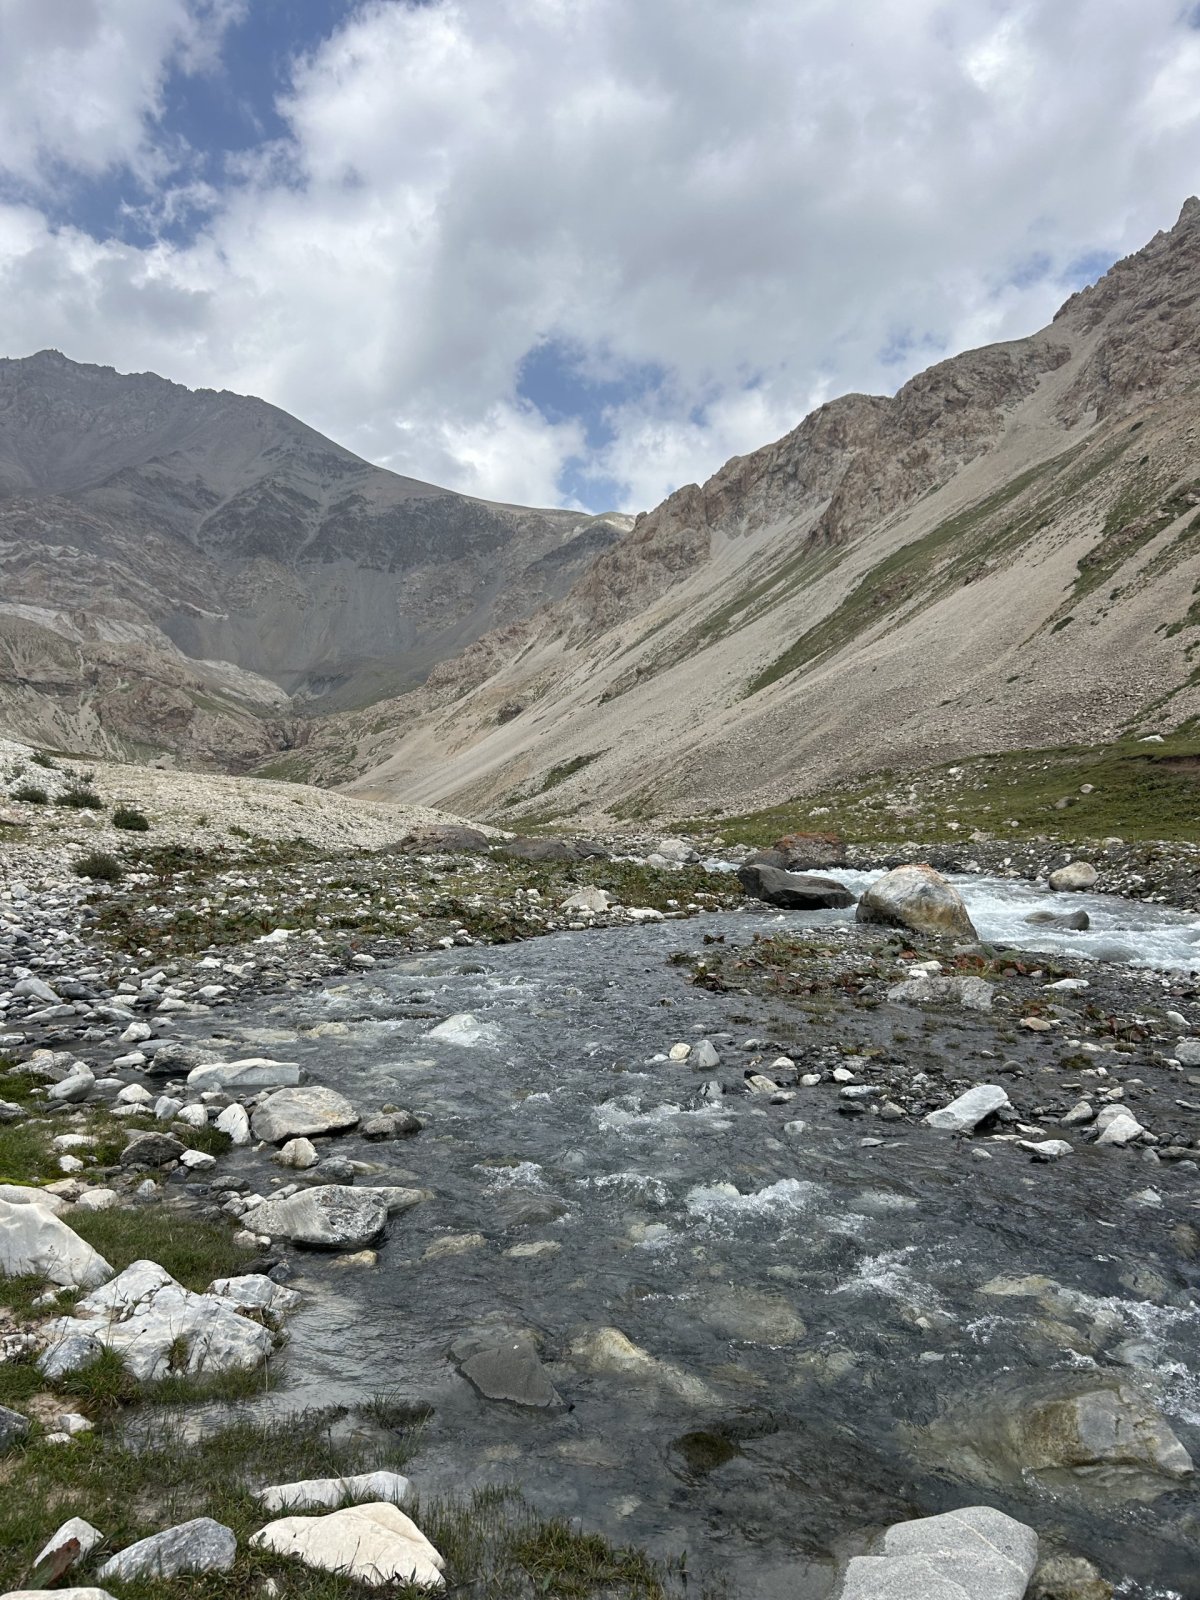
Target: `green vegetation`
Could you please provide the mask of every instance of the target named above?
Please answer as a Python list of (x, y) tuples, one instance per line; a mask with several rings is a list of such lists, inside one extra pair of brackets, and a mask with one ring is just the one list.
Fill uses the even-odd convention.
[[(239, 1550), (231, 1571), (120, 1584), (125, 1600), (257, 1600), (269, 1579), (292, 1600), (366, 1600), (382, 1591), (337, 1574), (319, 1572), (249, 1545), (250, 1535), (271, 1519), (254, 1497), (254, 1489), (280, 1481), (404, 1468), (414, 1446), (411, 1428), (379, 1430), (368, 1413), (336, 1408), (263, 1422), (231, 1419), (217, 1429), (196, 1430), (180, 1410), (153, 1408), (117, 1423), (102, 1419), (96, 1431), (63, 1448), (32, 1441), (0, 1483), (0, 1582), (7, 1588), (23, 1583), (43, 1542), (67, 1514), (82, 1516), (105, 1532), (106, 1544), (71, 1574), (73, 1583), (88, 1582), (108, 1554), (160, 1529), (200, 1515), (211, 1516), (235, 1530)], [(541, 1595), (557, 1600), (663, 1600), (686, 1593), (686, 1577), (633, 1550), (616, 1549), (599, 1537), (535, 1515), (515, 1490), (491, 1488), (465, 1498), (411, 1505), (405, 1508), (446, 1559), (448, 1588), (484, 1600)], [(394, 1584), (386, 1592), (396, 1600), (424, 1600), (425, 1591)]]
[(550, 768), (538, 785), (514, 797), (508, 804), (513, 804), (534, 799), (557, 787), (607, 753), (606, 749), (577, 756)]
[[(1194, 731), (1176, 733), (1157, 746), (1133, 739), (1093, 746), (1072, 746), (984, 755), (909, 774), (881, 773), (755, 813), (718, 819), (724, 837), (764, 846), (788, 831), (835, 831), (853, 843), (879, 844), (909, 839), (965, 845), (973, 829), (1017, 840), (1030, 833), (1052, 832), (1092, 840), (1116, 836), (1128, 841), (1195, 840), (1200, 798), (1200, 737)], [(714, 817), (675, 824), (684, 832), (712, 829)]]
[(34, 753), (30, 759), (35, 764), (47, 770), (55, 770), (57, 765), (54, 759), (46, 752), (39, 751)]
[(48, 803), (48, 796), (45, 788), (29, 783), (22, 783), (13, 793), (12, 797), (15, 801), (31, 804), (44, 805)]
[(61, 807), (72, 809), (89, 809), (98, 810), (102, 809), (103, 803), (98, 793), (90, 787), (90, 779), (83, 779), (76, 782), (56, 798), (55, 804)]
[(105, 882), (119, 882), (123, 876), (123, 869), (119, 860), (109, 853), (101, 851), (93, 851), (78, 859), (72, 865), (72, 871), (78, 876)]
[(113, 811), (112, 822), (114, 827), (125, 831), (144, 832), (149, 831), (150, 824), (144, 814), (135, 808), (123, 805), (118, 807)]

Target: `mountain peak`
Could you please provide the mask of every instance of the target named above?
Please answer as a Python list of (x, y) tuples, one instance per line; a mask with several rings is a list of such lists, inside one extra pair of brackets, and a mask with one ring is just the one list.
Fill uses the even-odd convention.
[(1182, 207), (1175, 228), (1194, 227), (1200, 225), (1200, 198), (1194, 195), (1187, 198)]

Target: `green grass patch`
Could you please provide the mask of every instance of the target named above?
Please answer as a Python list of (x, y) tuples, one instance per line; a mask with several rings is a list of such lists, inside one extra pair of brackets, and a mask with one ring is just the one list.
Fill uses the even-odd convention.
[(233, 1242), (233, 1227), (203, 1221), (162, 1204), (132, 1207), (117, 1206), (105, 1211), (72, 1211), (69, 1225), (119, 1271), (138, 1260), (149, 1259), (159, 1264), (186, 1288), (202, 1293), (214, 1279), (243, 1273), (254, 1252)]

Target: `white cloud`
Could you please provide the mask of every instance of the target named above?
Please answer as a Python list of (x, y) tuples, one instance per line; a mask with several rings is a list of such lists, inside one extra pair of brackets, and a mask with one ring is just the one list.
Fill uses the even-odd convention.
[[(614, 476), (634, 509), (788, 429), (815, 401), (850, 388), (887, 389), (940, 354), (1040, 326), (1070, 289), (1070, 264), (1088, 252), (1125, 253), (1168, 224), (1200, 178), (1200, 34), (1184, 29), (1174, 0), (1095, 0), (1081, 8), (1044, 0), (859, 0), (654, 0), (452, 0), (424, 6), (373, 0), (295, 65), (278, 105), (291, 137), (241, 156), (224, 192), (165, 176), (140, 219), (198, 218), (191, 242), (144, 248), (48, 227), (27, 205), (0, 215), (0, 347), (15, 353), (53, 343), (73, 356), (261, 394), (394, 469), (497, 497), (555, 501), (563, 467), (581, 455), (592, 474)], [(87, 174), (123, 161), (150, 173), (170, 165), (170, 117), (155, 135), (169, 63), (210, 64), (231, 7), (151, 0), (9, 0), (0, 23), (23, 48), (0, 55), (0, 149), (29, 184), (59, 164)], [(581, 351), (583, 367), (663, 371), (665, 383), (609, 407), (616, 438), (588, 453), (579, 424), (544, 421), (516, 391), (521, 359), (544, 338)], [(88, 23), (64, 34), (66, 11)]]

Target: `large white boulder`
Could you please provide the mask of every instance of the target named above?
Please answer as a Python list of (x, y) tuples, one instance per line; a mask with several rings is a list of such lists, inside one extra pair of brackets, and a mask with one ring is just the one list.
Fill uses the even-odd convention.
[(67, 1200), (43, 1188), (9, 1183), (0, 1183), (0, 1203), (15, 1205), (40, 1205), (57, 1217), (67, 1209)]
[(62, 1287), (92, 1288), (111, 1277), (113, 1270), (107, 1261), (49, 1209), (39, 1203), (0, 1201), (0, 1276), (38, 1275)]
[(253, 1113), (251, 1126), (256, 1137), (268, 1143), (282, 1143), (294, 1138), (333, 1133), (354, 1127), (360, 1120), (359, 1114), (347, 1098), (324, 1086), (310, 1086), (301, 1088), (285, 1088), (269, 1096)]
[(54, 1320), (44, 1330), (46, 1351), (41, 1370), (64, 1371), (63, 1345), (77, 1347), (80, 1366), (88, 1360), (87, 1340), (117, 1352), (129, 1374), (141, 1381), (158, 1380), (175, 1371), (194, 1375), (253, 1369), (269, 1356), (274, 1342), (270, 1330), (238, 1312), (232, 1299), (216, 1294), (198, 1295), (182, 1287), (164, 1269), (151, 1261), (138, 1261), (77, 1304), (74, 1316)]
[(391, 1503), (378, 1502), (351, 1507), (318, 1517), (288, 1517), (274, 1521), (250, 1537), (250, 1543), (298, 1559), (307, 1566), (338, 1573), (374, 1587), (395, 1583), (407, 1583), (430, 1588), (444, 1588), (444, 1559), (411, 1519)]
[(1098, 871), (1092, 864), (1085, 861), (1074, 861), (1050, 873), (1048, 880), (1051, 889), (1058, 892), (1071, 891), (1084, 891), (1092, 888), (1098, 880)]
[(232, 1093), (255, 1091), (270, 1088), (294, 1087), (300, 1083), (300, 1068), (298, 1063), (273, 1060), (269, 1058), (249, 1057), (233, 1061), (203, 1064), (192, 1069), (187, 1076), (188, 1087), (194, 1092), (213, 1089), (224, 1089)]
[(980, 1084), (965, 1092), (945, 1107), (927, 1114), (924, 1120), (927, 1125), (944, 1131), (957, 1132), (972, 1132), (985, 1118), (1011, 1105), (1007, 1093), (1000, 1085)]
[(854, 1558), (849, 1564), (838, 1600), (952, 1600), (1022, 1600), (1037, 1562), (1039, 1540), (1034, 1530), (990, 1506), (977, 1506), (893, 1525), (884, 1535), (880, 1555)]

